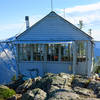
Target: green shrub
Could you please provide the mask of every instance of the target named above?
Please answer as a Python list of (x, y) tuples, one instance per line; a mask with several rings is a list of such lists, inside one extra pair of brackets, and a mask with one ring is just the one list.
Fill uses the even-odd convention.
[(74, 80), (75, 76), (73, 74), (72, 77), (72, 82)]
[(100, 73), (100, 66), (96, 66), (95, 71), (95, 73)]
[(14, 90), (7, 88), (9, 89), (5, 88), (0, 88), (0, 100), (7, 99), (11, 97), (16, 94)]
[(14, 75), (11, 79), (12, 81), (16, 81), (16, 75)]

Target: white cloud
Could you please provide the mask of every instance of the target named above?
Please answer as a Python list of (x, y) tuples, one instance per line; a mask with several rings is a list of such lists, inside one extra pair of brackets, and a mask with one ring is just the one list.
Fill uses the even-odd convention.
[[(95, 21), (100, 21), (100, 2), (98, 2), (98, 3), (86, 5), (81, 5), (70, 8), (65, 8), (65, 12), (66, 18), (67, 19), (73, 23), (76, 24), (79, 20), (83, 20), (85, 24), (86, 23), (89, 24)], [(57, 9), (57, 10), (60, 14), (60, 15), (64, 16), (64, 9)]]
[(66, 16), (66, 19), (74, 24), (78, 24), (79, 20), (82, 20), (85, 24), (89, 24), (89, 25), (96, 21), (100, 21), (100, 14), (91, 14), (89, 15), (87, 14), (83, 16), (79, 15), (81, 16), (71, 16), (73, 17)]
[(96, 29), (98, 30), (93, 30), (92, 35), (92, 37), (95, 39), (93, 40), (100, 41), (100, 29)]
[[(83, 13), (81, 12), (88, 12), (98, 10), (100, 10), (100, 2), (94, 4), (84, 5), (77, 6), (70, 8), (66, 8), (65, 11), (67, 13), (79, 12)], [(60, 11), (64, 11), (64, 9), (57, 9)]]

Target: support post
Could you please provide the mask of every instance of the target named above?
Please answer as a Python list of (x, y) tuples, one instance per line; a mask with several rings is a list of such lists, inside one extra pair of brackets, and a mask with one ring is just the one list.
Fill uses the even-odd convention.
[(92, 51), (91, 49), (92, 53), (92, 63), (91, 72), (93, 72), (94, 62), (94, 51), (93, 47), (94, 49), (93, 43), (91, 43), (92, 49), (91, 47)]
[(61, 61), (61, 44), (59, 44), (59, 50), (58, 61)]
[(47, 44), (44, 44), (44, 61), (47, 61)]
[(31, 43), (30, 47), (31, 45), (30, 49), (31, 47), (31, 61), (33, 61), (33, 55), (34, 57), (33, 52), (33, 45)]
[(76, 63), (77, 53), (76, 48), (77, 44), (76, 46), (76, 41), (74, 41), (73, 44), (73, 74), (75, 74)]
[(88, 76), (89, 78), (91, 74), (92, 62), (92, 46), (91, 41), (88, 41), (88, 68), (87, 66), (88, 70)]
[(47, 44), (44, 44), (44, 51), (43, 49), (44, 53), (43, 52), (44, 56), (44, 62), (42, 63), (43, 65), (43, 73), (45, 74), (47, 71), (47, 64), (45, 63), (47, 60)]
[(86, 45), (85, 49), (86, 53), (86, 75), (88, 75), (88, 41), (86, 41)]
[(18, 73), (18, 74), (22, 74), (20, 73), (19, 62), (19, 44), (17, 44), (16, 47), (16, 62)]

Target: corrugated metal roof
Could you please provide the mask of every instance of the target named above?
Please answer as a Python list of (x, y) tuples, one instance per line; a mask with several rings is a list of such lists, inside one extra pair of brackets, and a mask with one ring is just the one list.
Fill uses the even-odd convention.
[(51, 12), (45, 17), (38, 22), (27, 30), (23, 32), (23, 33), (16, 37), (17, 40), (20, 41), (31, 41), (29, 40), (34, 41), (66, 41), (81, 40), (91, 40), (92, 38), (84, 32), (82, 31), (72, 24), (64, 19), (60, 16), (56, 14), (56, 13), (52, 11), (53, 12)]

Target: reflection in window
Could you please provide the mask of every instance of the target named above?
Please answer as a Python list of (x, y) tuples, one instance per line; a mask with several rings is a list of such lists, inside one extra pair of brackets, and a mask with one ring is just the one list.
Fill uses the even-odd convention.
[(86, 61), (86, 42), (84, 41), (77, 41), (77, 62), (82, 62)]
[(47, 44), (47, 61), (58, 61), (59, 51), (59, 44)]
[(72, 43), (65, 43), (67, 44), (62, 44), (61, 47), (61, 60), (64, 61), (72, 61)]
[(20, 60), (26, 61), (30, 61), (31, 59), (31, 49), (29, 44), (20, 44), (19, 48), (20, 46), (19, 53)]
[(73, 60), (72, 57), (73, 59), (72, 54), (72, 43), (67, 43), (65, 44), (20, 44), (19, 47), (19, 59), (22, 61), (71, 61)]
[(31, 44), (20, 44), (19, 47), (19, 59), (22, 61), (43, 61), (44, 59), (43, 51), (44, 47), (43, 49), (44, 45), (38, 44), (33, 44), (35, 45)]
[(44, 59), (44, 54), (43, 49), (44, 51), (44, 45), (40, 44), (34, 44), (33, 47), (33, 60), (36, 61), (43, 61)]

